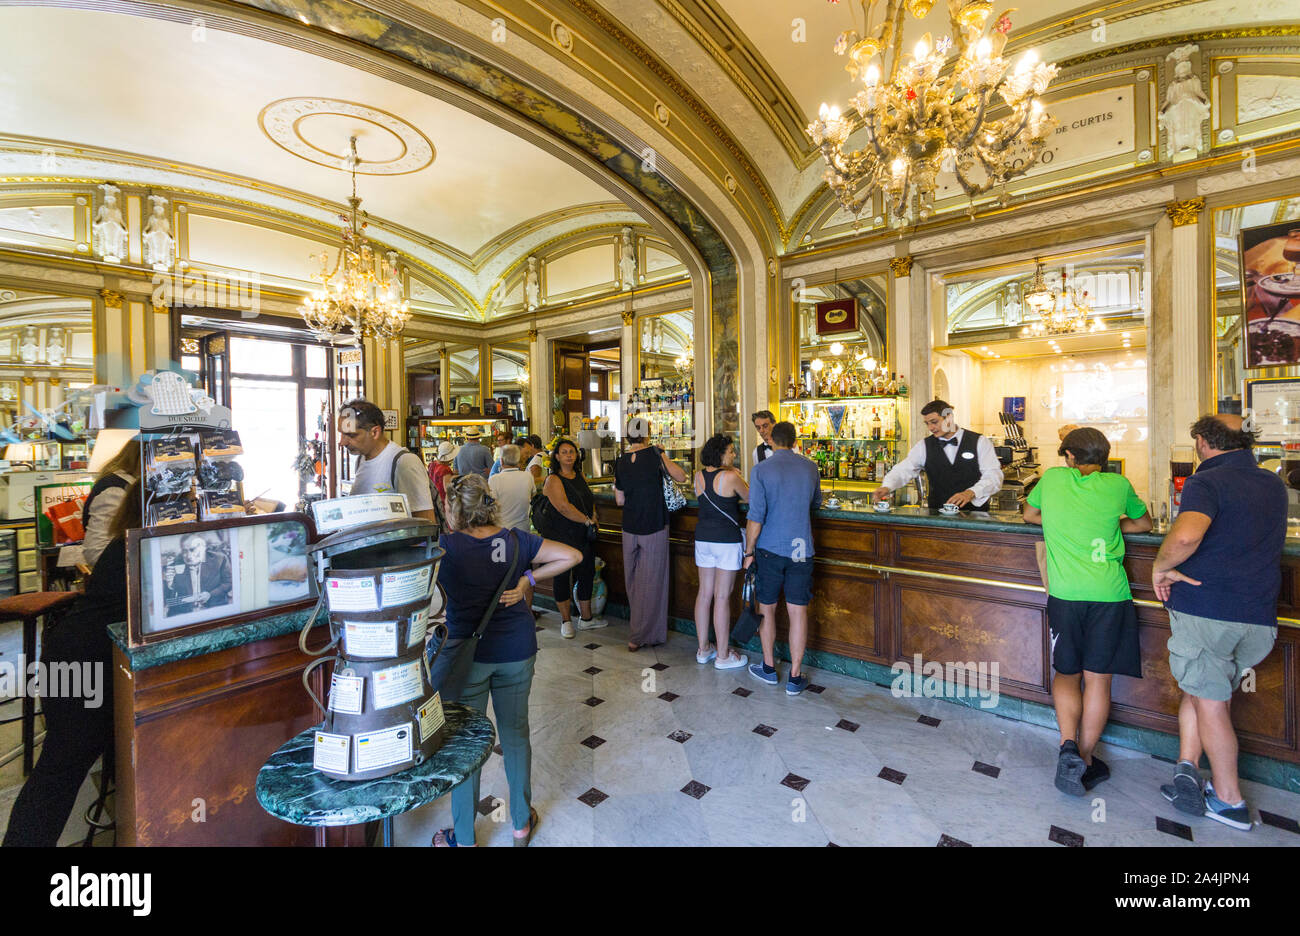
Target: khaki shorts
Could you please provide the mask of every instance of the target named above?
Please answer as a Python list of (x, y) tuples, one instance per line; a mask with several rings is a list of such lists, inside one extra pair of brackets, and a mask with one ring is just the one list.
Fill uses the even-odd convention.
[(1168, 644), (1171, 673), (1184, 693), (1204, 699), (1227, 702), (1240, 684), (1245, 672), (1265, 659), (1271, 651), (1277, 636), (1277, 628), (1252, 624), (1226, 622), (1179, 612), (1171, 609), (1169, 613), (1171, 634)]

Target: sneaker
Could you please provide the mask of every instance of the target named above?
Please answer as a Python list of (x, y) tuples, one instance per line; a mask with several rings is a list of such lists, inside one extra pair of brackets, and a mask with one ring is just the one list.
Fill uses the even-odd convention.
[(574, 624), (570, 621), (566, 620), (561, 622), (561, 636), (565, 638), (573, 638), (575, 635)]
[(1204, 816), (1206, 811), (1206, 805), (1202, 781), (1197, 766), (1187, 761), (1180, 761), (1177, 765), (1173, 783), (1162, 785), (1160, 789), (1163, 796), (1174, 805), (1176, 809), (1191, 815)]
[(717, 651), (715, 647), (710, 645), (705, 652), (697, 650), (696, 657), (697, 664), (703, 665), (709, 663), (717, 658)]
[(749, 662), (746, 654), (738, 654), (732, 651), (727, 658), (718, 657), (714, 662), (714, 666), (716, 670), (726, 670), (737, 669), (746, 666)]
[(1218, 798), (1215, 794), (1211, 783), (1207, 782), (1205, 786), (1205, 807), (1204, 816), (1213, 819), (1238, 830), (1248, 831), (1252, 828), (1252, 824), (1249, 810), (1244, 800), (1235, 805), (1231, 805)]
[(1086, 789), (1082, 781), (1082, 777), (1087, 767), (1078, 750), (1077, 743), (1072, 740), (1062, 743), (1059, 754), (1055, 785), (1058, 790), (1071, 795), (1080, 796), (1085, 795)]
[(580, 619), (577, 625), (577, 630), (592, 630), (607, 627), (608, 623), (602, 618), (597, 617), (590, 619)]
[(762, 661), (750, 665), (748, 668), (750, 675), (766, 684), (776, 686), (779, 682), (779, 672), (774, 668), (770, 673), (765, 671)]
[(1090, 791), (1100, 783), (1110, 778), (1110, 772), (1107, 764), (1094, 754), (1092, 764), (1088, 766), (1081, 778), (1085, 791)]
[(791, 676), (787, 679), (786, 688), (786, 694), (789, 696), (796, 696), (803, 692), (809, 685), (809, 679), (803, 674), (798, 676)]

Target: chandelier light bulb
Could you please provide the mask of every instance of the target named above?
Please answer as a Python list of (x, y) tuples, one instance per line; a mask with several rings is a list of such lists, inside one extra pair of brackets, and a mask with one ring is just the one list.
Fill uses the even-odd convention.
[(1024, 75), (1031, 71), (1038, 63), (1039, 57), (1036, 51), (1031, 49), (1026, 52), (1018, 64), (1016, 71), (1019, 74)]
[(868, 88), (874, 88), (878, 85), (880, 77), (880, 67), (874, 62), (867, 67), (864, 78), (864, 82)]
[(991, 55), (992, 45), (990, 38), (984, 37), (979, 40), (976, 46), (976, 57), (982, 62), (987, 61)]
[(819, 372), (824, 368), (824, 364), (821, 358), (815, 358), (811, 361), (810, 366), (813, 371)]
[(930, 43), (924, 38), (920, 39), (914, 48), (914, 58), (919, 64), (929, 56), (931, 49)]
[(822, 120), (826, 120), (829, 116), (830, 108), (827, 103), (823, 102), (820, 106), (819, 111), (819, 115)]
[(843, 344), (837, 341), (830, 344), (830, 353), (835, 356), (841, 355), (843, 351)]
[(863, 363), (863, 366), (866, 371), (871, 372), (875, 371), (877, 367), (877, 360), (869, 356)]

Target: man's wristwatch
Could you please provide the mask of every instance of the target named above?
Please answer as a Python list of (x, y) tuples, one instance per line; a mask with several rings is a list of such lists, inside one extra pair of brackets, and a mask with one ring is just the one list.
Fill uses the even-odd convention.
[(531, 569), (526, 569), (524, 573), (525, 576), (534, 588), (538, 585)]

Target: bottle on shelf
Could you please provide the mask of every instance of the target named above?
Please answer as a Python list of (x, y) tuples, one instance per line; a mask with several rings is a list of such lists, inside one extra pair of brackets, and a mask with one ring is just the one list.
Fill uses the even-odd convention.
[(896, 374), (891, 372), (889, 381), (886, 383), (885, 394), (889, 396), (893, 396), (897, 394), (897, 390), (898, 384)]
[(874, 407), (872, 411), (871, 432), (871, 437), (872, 441), (881, 439), (882, 424), (877, 410)]
[(906, 385), (905, 377), (900, 374), (897, 384), (897, 395), (904, 398), (908, 393), (908, 389)]

